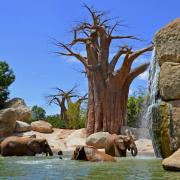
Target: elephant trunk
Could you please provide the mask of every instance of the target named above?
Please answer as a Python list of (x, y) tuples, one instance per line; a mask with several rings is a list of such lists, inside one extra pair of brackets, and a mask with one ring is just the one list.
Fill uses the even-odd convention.
[(47, 157), (49, 153), (49, 156), (53, 156), (53, 153), (49, 145), (47, 145), (45, 153), (46, 153), (46, 155)]
[(137, 147), (136, 146), (132, 148), (131, 149), (131, 154), (132, 156), (136, 156), (138, 153)]

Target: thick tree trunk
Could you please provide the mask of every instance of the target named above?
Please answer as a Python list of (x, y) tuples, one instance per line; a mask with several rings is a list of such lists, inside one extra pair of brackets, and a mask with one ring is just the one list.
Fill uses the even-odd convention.
[(112, 134), (114, 133), (119, 134), (121, 126), (124, 121), (125, 117), (125, 113), (124, 112), (126, 108), (127, 102), (127, 98), (124, 98), (125, 95), (123, 91), (124, 87), (121, 88), (119, 84), (118, 87), (115, 81), (114, 83), (114, 80), (105, 81), (102, 73), (97, 74), (96, 72), (96, 76), (88, 76), (89, 90), (88, 112), (87, 131), (87, 135), (89, 135), (96, 132), (103, 131), (107, 131)]

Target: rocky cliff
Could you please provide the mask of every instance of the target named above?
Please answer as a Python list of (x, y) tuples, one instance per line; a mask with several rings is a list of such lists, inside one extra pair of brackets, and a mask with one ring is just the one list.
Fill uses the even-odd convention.
[(160, 99), (158, 105), (153, 109), (152, 118), (152, 134), (154, 146), (155, 150), (164, 158), (169, 156), (180, 147), (180, 17), (166, 26), (156, 33), (154, 40), (155, 46), (155, 57), (160, 67), (160, 71), (158, 79), (158, 95), (156, 98)]

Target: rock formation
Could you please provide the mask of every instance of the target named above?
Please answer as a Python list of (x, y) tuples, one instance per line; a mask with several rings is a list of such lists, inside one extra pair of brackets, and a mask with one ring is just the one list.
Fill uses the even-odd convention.
[(20, 132), (26, 132), (31, 130), (31, 128), (30, 124), (29, 124), (25, 122), (20, 121), (16, 121), (16, 123), (15, 132), (20, 133), (18, 132), (22, 133)]
[(13, 133), (16, 125), (17, 115), (15, 109), (11, 108), (7, 108), (7, 109), (0, 110), (0, 137), (7, 136)]
[(91, 134), (91, 135), (87, 137), (86, 142), (87, 145), (89, 146), (93, 146), (95, 148), (100, 149), (105, 147), (105, 143), (107, 138), (110, 134), (107, 132), (96, 132), (98, 133)]
[(180, 171), (180, 149), (179, 149), (169, 157), (163, 160), (162, 164), (165, 170), (178, 171)]
[(42, 133), (52, 133), (53, 132), (53, 128), (51, 124), (45, 121), (39, 120), (40, 121), (35, 121), (31, 123), (31, 127), (33, 131), (36, 131)]
[(13, 108), (15, 109), (18, 116), (18, 120), (21, 121), (28, 122), (30, 120), (31, 112), (30, 108), (28, 107), (27, 106), (25, 102), (22, 98), (14, 98), (10, 100), (5, 103), (5, 108)]
[(159, 101), (152, 114), (152, 131), (153, 141), (156, 152), (159, 151), (159, 154), (164, 158), (169, 156), (179, 148), (180, 148), (180, 17), (166, 26), (156, 33), (154, 41), (155, 45), (155, 57), (159, 64), (160, 68), (160, 72), (158, 80), (158, 97), (156, 97)]
[(16, 124), (17, 125), (16, 121), (24, 121), (28, 122), (30, 118), (31, 111), (26, 105), (23, 99), (19, 98), (15, 98), (5, 103), (5, 107), (4, 108), (0, 110), (0, 137), (2, 137), (10, 135), (15, 131), (16, 131), (19, 126), (17, 128)]

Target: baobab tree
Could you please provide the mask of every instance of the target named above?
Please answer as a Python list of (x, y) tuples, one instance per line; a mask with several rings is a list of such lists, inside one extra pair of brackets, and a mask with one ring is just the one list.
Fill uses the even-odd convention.
[(59, 88), (56, 88), (57, 92), (56, 94), (52, 94), (47, 96), (46, 98), (48, 99), (48, 103), (49, 105), (53, 104), (57, 105), (60, 109), (60, 119), (63, 120), (64, 120), (65, 127), (68, 128), (68, 119), (66, 114), (67, 110), (66, 105), (67, 100), (77, 96), (78, 95), (75, 95), (74, 91), (75, 87), (74, 87), (68, 91), (65, 91)]
[[(57, 41), (57, 45), (62, 49), (58, 53), (59, 55), (68, 56), (72, 56), (82, 63), (84, 67), (87, 74), (88, 82), (88, 111), (87, 130), (87, 134), (89, 135), (96, 132), (103, 131), (107, 131), (111, 133), (119, 134), (122, 125), (126, 124), (126, 114), (128, 95), (130, 85), (135, 78), (140, 74), (144, 72), (148, 67), (150, 63), (145, 63), (133, 69), (132, 64), (138, 57), (149, 51), (152, 51), (153, 45), (144, 48), (139, 50), (133, 50), (129, 45), (120, 46), (117, 52), (111, 60), (110, 57), (110, 48), (114, 40), (130, 39), (139, 40), (135, 36), (129, 35), (114, 35), (114, 32), (118, 25), (116, 22), (113, 26), (109, 26), (108, 23), (109, 19), (104, 19), (104, 13), (97, 11), (85, 5), (85, 9), (86, 8), (90, 14), (92, 22), (83, 22), (77, 25), (73, 30), (74, 34), (74, 38), (70, 43), (66, 44)], [(84, 56), (74, 51), (74, 46), (79, 44), (84, 44), (87, 55), (88, 56)], [(117, 64), (120, 59), (123, 61), (121, 67), (117, 68)]]
[[(69, 126), (71, 119), (71, 112), (72, 110), (74, 114), (77, 114), (74, 116), (76, 119), (77, 122), (80, 115), (80, 107), (83, 101), (87, 99), (87, 94), (83, 95), (85, 96), (80, 96), (75, 93), (75, 90), (76, 86), (73, 87), (73, 88), (68, 91), (64, 91), (63, 89), (57, 88), (56, 87), (57, 92), (56, 94), (52, 94), (47, 96), (48, 102), (49, 105), (53, 104), (57, 105), (60, 109), (60, 119), (63, 120), (66, 128), (69, 128)], [(75, 99), (73, 102), (72, 98), (76, 98)]]

